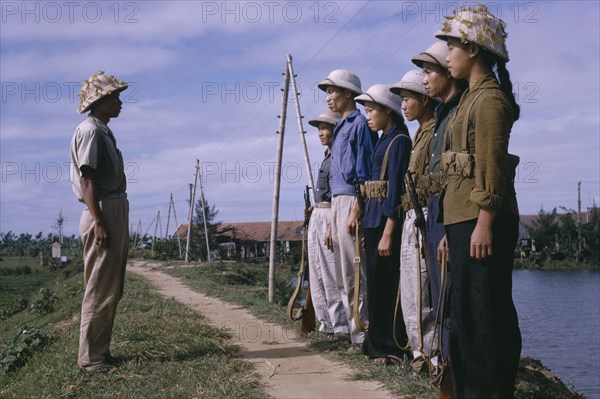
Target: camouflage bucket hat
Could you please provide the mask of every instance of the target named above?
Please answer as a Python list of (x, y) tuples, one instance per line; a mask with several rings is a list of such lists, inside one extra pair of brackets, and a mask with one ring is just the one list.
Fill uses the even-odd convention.
[(505, 30), (506, 24), (500, 19), (496, 17), (488, 11), (486, 6), (479, 4), (474, 7), (463, 7), (459, 13), (454, 12), (452, 16), (444, 17), (447, 19), (442, 28), (435, 33), (436, 37), (442, 40), (446, 40), (450, 37), (456, 38), (464, 42), (471, 42), (489, 51), (507, 62), (509, 61), (509, 55), (505, 43), (507, 35)]
[(111, 75), (107, 75), (104, 71), (98, 71), (81, 84), (80, 92), (77, 94), (80, 99), (80, 104), (77, 110), (80, 114), (88, 111), (93, 104), (94, 103), (104, 97), (116, 92), (120, 92), (128, 88), (128, 84), (124, 81), (117, 78)]

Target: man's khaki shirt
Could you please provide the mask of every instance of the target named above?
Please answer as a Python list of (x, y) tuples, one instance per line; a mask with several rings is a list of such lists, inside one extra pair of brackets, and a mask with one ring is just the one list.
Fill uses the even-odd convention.
[[(427, 206), (427, 195), (419, 184), (419, 177), (429, 173), (429, 149), (435, 125), (435, 119), (433, 118), (421, 125), (416, 132), (413, 141), (413, 146), (411, 152), (408, 168), (413, 174), (413, 180), (416, 185), (416, 191), (418, 195), (420, 206)], [(408, 186), (402, 200), (404, 210), (413, 209), (408, 192)]]
[[(495, 209), (498, 213), (518, 215), (518, 211), (514, 183), (510, 176), (515, 165), (509, 165), (508, 149), (510, 133), (514, 119), (513, 111), (508, 99), (501, 89), (493, 73), (486, 75), (470, 89), (466, 90), (462, 96), (455, 115), (449, 126), (450, 144), (449, 152), (461, 152), (464, 120), (470, 104), (474, 102), (470, 112), (467, 133), (467, 149), (469, 154), (474, 154), (475, 163), (472, 175), (468, 177), (456, 175), (449, 175), (444, 195), (443, 204), (444, 225), (475, 219), (479, 216), (480, 207)], [(474, 101), (479, 91), (484, 89), (486, 91)]]
[(80, 183), (81, 168), (86, 165), (95, 171), (95, 181), (97, 193), (100, 200), (110, 194), (125, 193), (126, 189), (126, 179), (122, 154), (116, 146), (116, 141), (112, 132), (107, 125), (94, 116), (90, 115), (76, 129), (71, 142), (71, 163), (70, 176), (73, 190), (79, 201), (83, 202), (83, 195)]

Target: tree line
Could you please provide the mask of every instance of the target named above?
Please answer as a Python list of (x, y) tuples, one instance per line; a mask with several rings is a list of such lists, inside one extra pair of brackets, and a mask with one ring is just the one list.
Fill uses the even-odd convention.
[[(594, 202), (593, 207), (589, 208), (586, 220), (582, 221), (580, 230), (576, 211), (560, 207), (561, 213), (555, 208), (548, 212), (541, 208), (531, 225), (526, 227), (531, 241), (520, 245), (521, 257), (533, 258), (539, 263), (554, 260), (582, 263), (596, 267), (600, 267), (600, 211)], [(0, 257), (30, 258), (50, 255), (52, 243), (58, 242), (58, 235), (50, 232), (46, 236), (40, 231), (35, 236), (29, 233), (16, 234), (9, 230), (5, 233), (0, 232)], [(204, 233), (204, 217), (201, 200), (198, 200), (193, 221), (190, 253), (195, 260), (207, 260), (207, 251)], [(210, 252), (218, 250), (219, 237), (223, 232), (219, 230), (221, 222), (216, 220), (219, 211), (205, 200), (204, 209), (206, 216)], [(165, 240), (156, 240), (152, 249), (160, 257), (167, 259), (179, 259), (179, 246), (175, 238)], [(79, 237), (72, 235), (62, 238), (69, 256), (80, 256), (82, 247)], [(152, 244), (152, 236), (136, 237), (134, 232), (130, 238), (131, 244), (143, 242)], [(185, 250), (185, 237), (181, 242)]]
[(536, 256), (543, 261), (556, 260), (583, 263), (596, 267), (600, 266), (600, 214), (599, 209), (594, 202), (594, 206), (588, 209), (587, 220), (583, 220), (580, 227), (576, 211), (560, 207), (561, 213), (557, 213), (557, 208), (553, 208), (550, 212), (540, 209), (537, 216), (527, 228), (531, 241), (530, 248), (532, 256)]

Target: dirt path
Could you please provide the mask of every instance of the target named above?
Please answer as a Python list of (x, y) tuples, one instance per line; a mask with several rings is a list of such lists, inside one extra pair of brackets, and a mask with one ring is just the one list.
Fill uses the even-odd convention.
[(177, 300), (202, 314), (215, 325), (227, 327), (233, 333), (235, 342), (241, 346), (241, 356), (254, 364), (256, 370), (262, 377), (268, 395), (275, 398), (340, 398), (380, 399), (395, 398), (377, 382), (354, 381), (350, 380), (352, 372), (348, 367), (331, 361), (308, 349), (304, 344), (297, 342), (295, 332), (284, 329), (280, 326), (257, 319), (241, 307), (193, 291), (178, 279), (154, 269), (152, 262), (130, 261), (127, 270), (145, 278), (154, 286), (161, 295)]

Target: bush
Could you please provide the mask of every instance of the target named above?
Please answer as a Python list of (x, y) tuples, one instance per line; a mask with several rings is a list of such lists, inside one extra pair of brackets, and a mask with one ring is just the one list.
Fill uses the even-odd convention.
[(53, 291), (47, 288), (41, 288), (36, 295), (34, 302), (31, 306), (30, 309), (32, 312), (40, 314), (48, 314), (54, 312), (54, 304), (57, 302), (58, 298)]
[(7, 308), (0, 311), (0, 320), (3, 320), (8, 318), (17, 313), (18, 313), (27, 308), (28, 304), (28, 300), (26, 298), (22, 297), (20, 299), (16, 301), (13, 305)]
[(27, 265), (23, 265), (21, 266), (1, 268), (0, 269), (0, 275), (6, 276), (15, 275), (27, 275), (32, 274), (32, 268)]
[(49, 339), (48, 334), (36, 328), (28, 328), (26, 325), (17, 327), (18, 334), (6, 347), (2, 353), (0, 362), (5, 373), (14, 372), (25, 364), (35, 351), (39, 351), (48, 343)]

